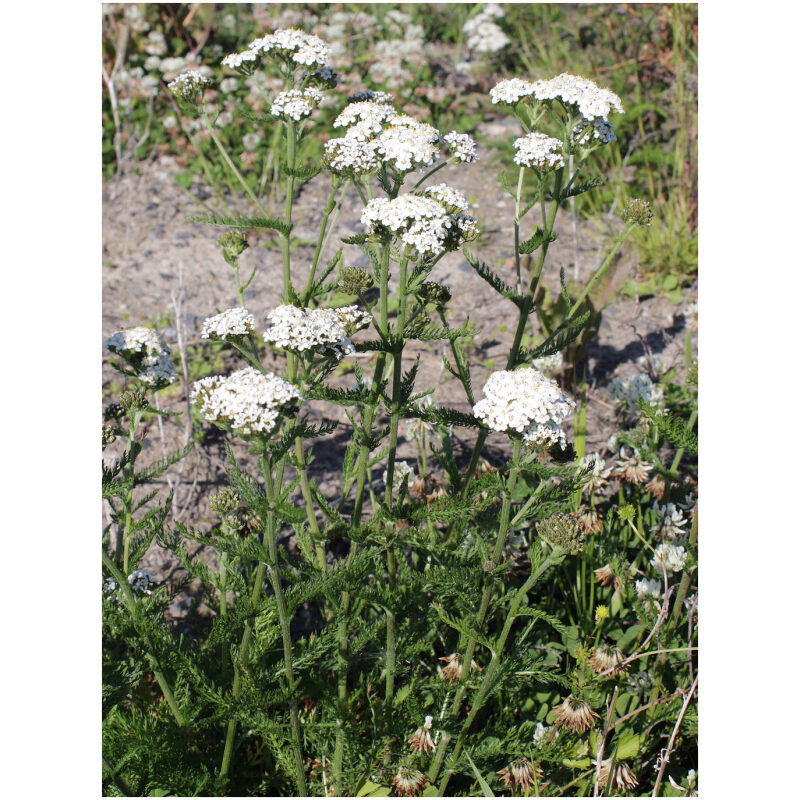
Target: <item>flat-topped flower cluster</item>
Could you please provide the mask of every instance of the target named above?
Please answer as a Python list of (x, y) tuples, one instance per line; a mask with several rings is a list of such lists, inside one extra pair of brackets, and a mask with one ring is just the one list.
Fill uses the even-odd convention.
[(514, 162), (521, 166), (535, 169), (540, 172), (544, 172), (563, 167), (565, 162), (562, 153), (563, 142), (540, 132), (532, 132), (523, 137), (515, 140), (514, 145), (516, 151)]
[(219, 339), (224, 340), (233, 336), (246, 336), (255, 333), (255, 317), (245, 309), (240, 307), (234, 307), (204, 320), (201, 333), (201, 338), (208, 339)]
[(326, 166), (336, 172), (362, 174), (376, 169), (382, 164), (397, 173), (404, 174), (413, 170), (430, 167), (438, 160), (442, 143), (447, 144), (453, 158), (465, 162), (477, 161), (474, 141), (467, 135), (453, 131), (442, 137), (437, 129), (408, 115), (402, 114), (393, 106), (391, 95), (380, 92), (365, 92), (354, 96), (334, 121), (334, 127), (347, 129), (343, 138), (331, 139), (326, 145)]
[(271, 373), (263, 373), (252, 367), (246, 367), (227, 376), (210, 376), (195, 382), (191, 394), (191, 400), (207, 421), (221, 423), (244, 435), (250, 435), (271, 432), (282, 413), (289, 413), (295, 410), (302, 399), (299, 388)]
[(420, 195), (404, 194), (392, 199), (384, 198), (375, 198), (368, 203), (361, 215), (361, 223), (368, 227), (370, 233), (380, 238), (397, 237), (403, 245), (413, 248), (422, 256), (429, 255), (434, 256), (457, 247), (478, 235), (477, 220), (465, 213), (469, 207), (465, 198), (456, 190), (441, 184), (428, 189)]
[(349, 337), (352, 333), (369, 325), (371, 321), (370, 315), (355, 305), (336, 309), (317, 309), (301, 308), (291, 305), (282, 305), (277, 307), (267, 315), (272, 325), (264, 334), (264, 339), (277, 347), (300, 352), (316, 349), (340, 357), (354, 352), (354, 347)]
[(483, 388), (485, 397), (473, 406), (474, 414), (491, 429), (499, 432), (514, 430), (523, 435), (523, 440), (535, 446), (550, 447), (558, 443), (563, 449), (566, 444), (566, 435), (560, 426), (575, 406), (575, 402), (563, 393), (555, 381), (546, 377), (532, 366), (511, 371), (499, 371), (492, 374)]
[(299, 65), (310, 67), (323, 67), (327, 65), (329, 54), (329, 46), (318, 37), (296, 29), (279, 29), (252, 42), (245, 51), (227, 56), (221, 61), (223, 65), (237, 70), (251, 72), (257, 61), (266, 59), (277, 60), (290, 66)]
[(280, 93), (274, 100), (269, 112), (276, 117), (288, 118), (297, 121), (310, 115), (314, 109), (323, 99), (323, 94), (318, 88), (310, 87), (302, 91), (294, 89)]
[(176, 376), (174, 365), (170, 356), (171, 351), (156, 330), (146, 327), (137, 327), (116, 332), (103, 344), (108, 350), (121, 356), (133, 367), (139, 380), (150, 386), (155, 386), (172, 383)]

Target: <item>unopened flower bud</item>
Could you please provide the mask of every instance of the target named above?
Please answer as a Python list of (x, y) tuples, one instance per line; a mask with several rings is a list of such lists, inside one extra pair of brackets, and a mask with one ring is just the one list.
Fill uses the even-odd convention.
[(623, 221), (627, 223), (643, 226), (647, 226), (651, 225), (653, 218), (653, 213), (649, 203), (647, 201), (639, 199), (632, 199), (627, 202), (621, 214)]
[(125, 411), (136, 410), (145, 410), (148, 406), (146, 395), (143, 391), (134, 389), (124, 392), (120, 398), (120, 404)]
[(367, 271), (360, 267), (356, 266), (352, 266), (343, 268), (340, 274), (339, 281), (339, 289), (344, 293), (350, 295), (361, 295), (374, 286), (374, 279)]
[(236, 258), (249, 246), (247, 240), (246, 235), (242, 232), (238, 230), (231, 230), (222, 235), (216, 242), (225, 252), (229, 257)]
[(451, 298), (451, 293), (447, 287), (432, 281), (422, 283), (417, 293), (420, 300), (425, 303), (431, 303), (437, 306), (444, 306)]
[(558, 514), (538, 523), (537, 528), (538, 533), (554, 547), (559, 547), (570, 555), (575, 555), (581, 552), (584, 545), (585, 533), (582, 529), (575, 514)]
[(110, 402), (110, 404), (105, 408), (103, 416), (105, 421), (117, 420), (123, 416), (125, 411), (120, 402)]
[(238, 507), (240, 502), (238, 494), (232, 489), (226, 487), (217, 492), (210, 497), (208, 503), (211, 510), (223, 517), (235, 511)]
[(111, 426), (103, 426), (102, 431), (102, 444), (103, 450), (116, 439), (116, 434), (114, 430)]

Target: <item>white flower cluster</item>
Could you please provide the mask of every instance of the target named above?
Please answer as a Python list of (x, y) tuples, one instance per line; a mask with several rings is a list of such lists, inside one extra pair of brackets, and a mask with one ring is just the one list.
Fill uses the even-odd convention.
[(313, 110), (323, 99), (322, 92), (318, 89), (310, 87), (302, 91), (293, 89), (288, 91), (282, 92), (275, 98), (269, 112), (276, 117), (288, 118), (298, 121), (304, 117), (310, 116)]
[[(415, 475), (413, 467), (405, 461), (396, 461), (394, 466), (393, 485), (393, 493), (397, 493), (404, 479), (408, 476), (408, 483), (411, 483)], [(388, 480), (388, 469), (383, 472), (383, 481), (386, 486)]]
[(428, 187), (424, 190), (423, 194), (438, 201), (451, 211), (456, 210), (461, 213), (466, 214), (469, 210), (469, 205), (464, 195), (459, 191), (443, 183)]
[(562, 142), (554, 138), (538, 132), (531, 132), (524, 137), (514, 140), (515, 153), (514, 160), (518, 165), (536, 169), (543, 172), (563, 167), (564, 161), (562, 154)]
[(148, 385), (153, 386), (163, 383), (171, 383), (176, 377), (174, 365), (170, 357), (171, 350), (155, 330), (145, 327), (138, 327), (116, 332), (103, 344), (105, 348), (121, 356), (136, 369), (139, 380)]
[(439, 202), (431, 197), (406, 194), (393, 199), (377, 198), (370, 201), (362, 212), (361, 221), (374, 234), (381, 236), (389, 233), (398, 237), (404, 244), (414, 248), (420, 254), (437, 255), (447, 250), (456, 248), (469, 238), (477, 235), (476, 219), (462, 213), (452, 214)]
[(639, 412), (638, 402), (640, 398), (651, 405), (659, 405), (663, 400), (663, 390), (654, 384), (646, 373), (638, 373), (627, 378), (615, 378), (609, 383), (608, 392), (617, 401), (625, 404), (628, 412), (634, 414)]
[(371, 321), (370, 315), (354, 305), (335, 309), (313, 309), (301, 308), (291, 305), (280, 305), (267, 315), (272, 325), (264, 334), (264, 339), (278, 347), (301, 352), (315, 349), (341, 357), (354, 352), (354, 347), (348, 336), (354, 332), (369, 325)]
[(563, 363), (563, 353), (559, 351), (554, 354), (533, 359), (532, 365), (541, 371), (553, 371), (559, 368)]
[(260, 56), (272, 57), (310, 67), (326, 67), (329, 54), (328, 45), (320, 38), (295, 29), (280, 29), (272, 33), (253, 41), (243, 53), (232, 54), (223, 59), (223, 65), (236, 69), (253, 62)]
[(503, 79), (490, 90), (490, 97), (493, 104), (504, 103), (513, 105), (524, 97), (533, 95), (534, 91), (534, 85), (532, 82), (519, 78)]
[(226, 424), (245, 435), (271, 432), (282, 412), (293, 409), (302, 399), (298, 388), (271, 373), (264, 374), (252, 367), (247, 367), (226, 377), (218, 376), (206, 377), (194, 383), (191, 398), (207, 421)]
[(222, 312), (205, 320), (202, 327), (201, 338), (208, 339), (219, 339), (223, 340), (231, 336), (244, 336), (255, 333), (255, 317), (245, 309), (240, 307), (235, 307)]
[(473, 139), (467, 134), (460, 134), (455, 131), (451, 131), (442, 138), (448, 145), (453, 156), (463, 162), (470, 163), (477, 161), (476, 145)]
[(371, 139), (373, 135), (382, 132), (384, 124), (399, 116), (397, 111), (388, 101), (375, 99), (353, 102), (349, 103), (333, 122), (333, 127), (348, 127), (347, 136), (364, 140)]
[(661, 543), (655, 550), (655, 554), (649, 563), (654, 567), (660, 570), (663, 566), (667, 573), (678, 572), (682, 570), (686, 562), (687, 554), (683, 546), (676, 546), (670, 543)]
[[(610, 90), (601, 88), (591, 80), (567, 73), (563, 73), (549, 80), (530, 81), (518, 78), (506, 79), (498, 83), (489, 93), (493, 103), (504, 103), (512, 105), (525, 97), (531, 96), (540, 101), (558, 99), (565, 105), (571, 106), (581, 114), (583, 125), (593, 123), (601, 138), (614, 134), (607, 122), (607, 118), (612, 108), (621, 113), (623, 109), (621, 99)], [(600, 122), (607, 123), (604, 127)], [(612, 141), (606, 137), (605, 141)]]
[(483, 388), (485, 398), (476, 403), (473, 409), (475, 415), (493, 430), (500, 431), (515, 430), (523, 434), (523, 440), (534, 445), (549, 447), (558, 443), (564, 448), (566, 444), (565, 434), (559, 427), (576, 403), (563, 393), (555, 381), (548, 378), (534, 368), (530, 367), (511, 371), (499, 371), (492, 374)]
[(423, 167), (430, 167), (438, 156), (439, 133), (436, 129), (409, 116), (402, 115), (394, 118), (389, 122), (389, 127), (382, 131), (375, 140), (374, 145), (377, 152), (382, 156), (381, 160), (398, 172), (406, 172)]
[(591, 122), (597, 119), (606, 120), (612, 108), (621, 113), (623, 108), (620, 98), (610, 90), (601, 88), (591, 80), (568, 73), (562, 73), (554, 78), (534, 82), (534, 96), (539, 100), (559, 99), (562, 103), (576, 107), (584, 119)]
[(501, 18), (506, 15), (498, 4), (486, 4), (477, 15), (465, 23), (462, 30), (465, 36), (467, 48), (475, 53), (484, 53), (497, 52), (505, 47), (511, 42), (502, 30), (492, 19)]
[(652, 507), (660, 521), (650, 529), (661, 534), (663, 538), (670, 541), (674, 540), (679, 536), (685, 533), (683, 529), (687, 521), (684, 517), (681, 509), (671, 502), (661, 505), (656, 500)]
[[(544, 725), (541, 721), (538, 721), (532, 739), (533, 748), (541, 748), (551, 734), (552, 728)], [(559, 733), (557, 729), (552, 739), (558, 738)]]
[(661, 597), (662, 591), (662, 585), (661, 581), (655, 579), (643, 578), (635, 582), (635, 586), (638, 598), (642, 600), (649, 598), (657, 599)]
[(355, 137), (344, 137), (329, 140), (325, 145), (325, 151), (324, 162), (327, 168), (336, 173), (351, 173), (359, 175), (368, 173), (378, 168), (379, 164), (372, 143)]
[(606, 469), (606, 462), (596, 453), (585, 454), (579, 461), (578, 466), (583, 469), (592, 466), (592, 472), (590, 473), (585, 487), (587, 490), (600, 489), (605, 485), (611, 473), (611, 469)]
[(201, 89), (211, 82), (198, 71), (190, 71), (181, 74), (168, 84), (168, 88), (172, 90), (174, 94), (185, 100), (192, 100)]

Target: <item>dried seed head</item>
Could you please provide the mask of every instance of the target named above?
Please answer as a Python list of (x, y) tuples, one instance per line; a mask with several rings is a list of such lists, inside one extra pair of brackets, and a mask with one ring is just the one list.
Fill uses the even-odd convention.
[(374, 286), (374, 279), (367, 271), (360, 267), (356, 266), (342, 268), (339, 279), (339, 289), (344, 293), (350, 295), (361, 295)]
[[(638, 781), (633, 773), (625, 762), (616, 762), (613, 777), (611, 775), (612, 759), (603, 759), (600, 764), (599, 778), (601, 786), (610, 786), (611, 790), (626, 791), (630, 790), (638, 786)], [(596, 759), (593, 765), (597, 765)]]
[(620, 452), (620, 458), (616, 465), (614, 472), (614, 477), (626, 481), (635, 485), (641, 485), (647, 480), (649, 472), (652, 470), (652, 466), (640, 458), (638, 453), (635, 449), (630, 457), (626, 457), (624, 446)]
[(663, 497), (666, 487), (665, 479), (659, 475), (655, 475), (644, 487), (647, 492), (655, 499), (660, 501)]
[(523, 791), (526, 791), (534, 788), (537, 782), (541, 781), (543, 774), (538, 765), (534, 766), (528, 759), (521, 758), (513, 761), (508, 765), (497, 773), (506, 787)]
[(434, 743), (430, 733), (432, 725), (433, 716), (426, 716), (425, 724), (417, 728), (408, 740), (409, 745), (414, 753), (425, 752), (426, 754), (433, 749)]
[(391, 782), (398, 796), (414, 797), (419, 796), (429, 781), (428, 777), (419, 771), (409, 766), (400, 766), (397, 773)]
[(567, 553), (571, 555), (579, 554), (582, 550), (584, 545), (585, 533), (582, 529), (575, 514), (559, 514), (537, 523), (537, 532), (554, 547), (558, 546)]
[[(456, 682), (461, 679), (463, 672), (463, 658), (458, 654), (454, 653), (447, 657), (440, 657), (439, 660), (448, 662), (446, 666), (442, 668), (442, 676), (451, 683)], [(471, 662), (471, 672), (480, 672), (481, 668), (473, 659)]]
[(605, 587), (611, 586), (613, 584), (615, 589), (620, 588), (620, 581), (610, 564), (606, 564), (606, 565), (594, 571), (595, 577), (599, 584)]
[(647, 226), (651, 225), (653, 218), (653, 213), (649, 203), (647, 201), (639, 199), (632, 199), (627, 202), (621, 214), (623, 221), (627, 223), (643, 226)]
[(603, 644), (595, 648), (589, 661), (589, 665), (594, 672), (599, 673), (611, 670), (615, 673), (618, 671), (617, 667), (623, 659), (623, 655), (619, 648)]
[(581, 506), (578, 510), (578, 522), (582, 530), (588, 535), (599, 533), (602, 529), (602, 522), (598, 513), (594, 507)]
[(586, 702), (570, 694), (555, 710), (556, 725), (573, 731), (577, 733), (581, 733), (592, 726), (594, 718), (598, 718), (598, 716), (590, 707)]

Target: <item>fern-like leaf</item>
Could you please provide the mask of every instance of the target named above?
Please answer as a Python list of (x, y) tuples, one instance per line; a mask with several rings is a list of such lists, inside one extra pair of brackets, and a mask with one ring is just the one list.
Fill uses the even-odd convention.
[(195, 215), (187, 217), (188, 221), (217, 226), (241, 229), (273, 229), (285, 237), (289, 236), (291, 226), (278, 218), (231, 216), (212, 214), (205, 215)]

